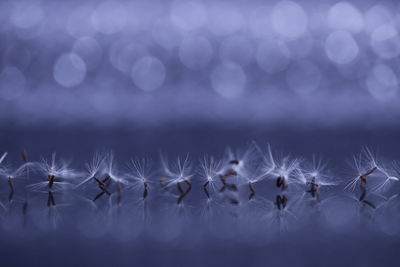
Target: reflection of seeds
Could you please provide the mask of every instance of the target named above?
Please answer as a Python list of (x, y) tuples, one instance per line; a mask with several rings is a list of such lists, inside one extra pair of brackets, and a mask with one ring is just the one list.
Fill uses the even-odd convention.
[(14, 185), (12, 180), (10, 176), (8, 179), (8, 184), (10, 188), (11, 192), (14, 192)]
[(362, 202), (375, 209), (376, 209), (376, 206), (371, 202), (367, 200), (363, 200)]
[(148, 183), (146, 182), (144, 182), (144, 188), (143, 195), (143, 199), (146, 199), (148, 195)]
[(55, 203), (54, 197), (52, 191), (49, 191), (48, 194), (48, 198), (47, 205), (48, 207), (57, 205)]
[(248, 184), (250, 192), (251, 192), (249, 196), (249, 200), (250, 200), (254, 197), (255, 193), (255, 189), (254, 188), (253, 183), (249, 182), (249, 184)]
[(210, 196), (208, 190), (209, 181), (206, 181), (203, 186), (203, 189), (208, 199), (210, 199)]
[(240, 203), (238, 199), (234, 198), (229, 198), (229, 203), (233, 205), (239, 205)]
[(276, 201), (275, 203), (279, 211), (280, 210), (281, 210), (285, 208), (287, 203), (287, 199), (288, 200), (286, 196), (284, 195), (280, 196), (282, 195), (277, 195), (276, 197)]

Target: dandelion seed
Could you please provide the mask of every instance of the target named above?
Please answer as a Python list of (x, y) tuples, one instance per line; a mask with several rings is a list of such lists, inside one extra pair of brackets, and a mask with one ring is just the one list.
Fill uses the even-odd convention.
[(290, 184), (304, 184), (305, 179), (300, 170), (300, 160), (296, 159), (293, 159), (289, 156), (283, 157), (280, 159), (275, 158), (273, 154), (270, 146), (268, 144), (267, 150), (267, 154), (264, 158), (263, 165), (263, 176), (268, 178), (275, 179), (277, 187), (283, 190), (287, 190)]
[(310, 189), (306, 191), (311, 194), (314, 199), (315, 197), (317, 201), (319, 201), (320, 189), (320, 183), (319, 185), (316, 181), (316, 177), (312, 177), (311, 181), (307, 182), (311, 187), (310, 188)]
[(366, 172), (367, 173), (362, 174), (360, 177), (361, 184), (360, 185), (361, 187), (365, 187), (367, 182), (367, 176), (371, 175), (374, 172), (378, 169), (376, 166), (374, 167)]
[(318, 203), (320, 200), (320, 193), (321, 187), (335, 186), (337, 183), (328, 173), (326, 164), (319, 157), (313, 156), (311, 164), (307, 164), (304, 168), (300, 170), (299, 175), (304, 177), (299, 179), (303, 181), (310, 187), (306, 192), (311, 194), (312, 198), (314, 198)]
[(226, 183), (229, 177), (235, 178), (233, 183), (236, 183), (240, 185), (244, 185), (249, 183), (253, 184), (260, 181), (265, 178), (264, 173), (259, 174), (260, 167), (260, 163), (262, 159), (261, 151), (255, 142), (251, 142), (245, 149), (241, 149), (234, 151), (231, 149), (227, 149), (224, 162), (227, 162), (227, 165), (222, 167), (220, 177), (221, 182)]
[(128, 164), (129, 171), (128, 175), (128, 179), (130, 183), (127, 188), (137, 189), (141, 189), (142, 191), (142, 199), (144, 200), (147, 198), (148, 194), (150, 179), (152, 175), (151, 167), (152, 167), (151, 161), (147, 159), (141, 159), (135, 158), (137, 159), (131, 159), (129, 166)]
[(218, 176), (222, 184), (222, 186), (219, 191), (224, 193), (226, 189), (233, 192), (238, 192), (238, 186), (246, 185), (250, 189), (249, 200), (251, 200), (254, 196), (256, 191), (255, 190), (254, 184), (264, 179), (266, 177), (262, 172), (260, 175), (260, 163), (262, 159), (260, 150), (254, 141), (244, 149), (240, 149), (235, 152), (229, 148), (226, 153), (224, 162), (226, 162), (226, 164), (221, 170)]
[(106, 158), (105, 164), (106, 162), (106, 167), (105, 171), (107, 175), (107, 176), (104, 182), (104, 183), (109, 181), (107, 180), (110, 180), (116, 183), (116, 184), (120, 184), (127, 185), (128, 183), (126, 180), (117, 174), (117, 168), (116, 166), (114, 154), (110, 152)]
[[(399, 181), (398, 177), (388, 174), (393, 171), (385, 167), (382, 161), (378, 161), (376, 155), (373, 154), (371, 150), (367, 148), (364, 148), (358, 156), (354, 157), (354, 166), (358, 173), (358, 176), (354, 178), (346, 185), (345, 189), (349, 189), (354, 190), (358, 182), (361, 191), (366, 190), (368, 181), (368, 177), (374, 177), (373, 181), (376, 185), (371, 187), (373, 191), (382, 191), (387, 188), (390, 183), (394, 181)], [(396, 172), (396, 166), (394, 166), (394, 172)]]
[(34, 191), (47, 190), (51, 190), (56, 191), (63, 190), (67, 188), (72, 186), (72, 181), (69, 181), (77, 177), (76, 173), (68, 167), (68, 163), (64, 161), (57, 162), (55, 152), (52, 155), (51, 161), (44, 160), (40, 163), (35, 164), (38, 168), (40, 172), (47, 177), (46, 181), (35, 183), (28, 186), (28, 188)]
[(98, 184), (99, 180), (96, 178), (102, 176), (104, 171), (105, 166), (104, 165), (105, 160), (105, 156), (99, 153), (96, 153), (91, 162), (86, 164), (86, 169), (87, 175), (83, 180), (82, 182), (75, 186), (75, 188), (77, 188), (85, 184), (91, 180), (95, 180)]
[(21, 166), (14, 170), (8, 165), (1, 166), (0, 169), (0, 176), (6, 177), (8, 186), (9, 186), (10, 191), (10, 195), (12, 198), (12, 194), (15, 190), (14, 181), (16, 179), (22, 178), (26, 170), (28, 170), (34, 166), (34, 164), (29, 162), (22, 164)]
[[(191, 179), (192, 175), (190, 174), (191, 168), (191, 163), (190, 165), (188, 154), (183, 160), (178, 157), (175, 165), (170, 166), (166, 157), (162, 156), (161, 155), (161, 159), (165, 181), (165, 187), (169, 187), (176, 184), (178, 190), (180, 194), (178, 198), (178, 204), (182, 202), (182, 201), (188, 194), (191, 191), (192, 187)], [(182, 187), (182, 183), (184, 183), (188, 186), (186, 190)]]
[(218, 161), (211, 157), (206, 156), (200, 161), (201, 169), (199, 172), (200, 177), (202, 178), (204, 182), (203, 185), (203, 189), (208, 199), (210, 196), (208, 189), (210, 187), (215, 190), (215, 184), (217, 183), (222, 167), (221, 161)]
[(355, 188), (358, 182), (360, 183), (360, 187), (361, 189), (366, 186), (367, 181), (367, 177), (372, 174), (377, 170), (377, 165), (375, 159), (372, 155), (368, 149), (363, 149), (361, 153), (360, 152), (358, 156), (354, 156), (353, 159), (354, 166), (358, 174), (355, 178), (351, 179), (351, 180), (345, 187), (345, 189), (355, 190)]

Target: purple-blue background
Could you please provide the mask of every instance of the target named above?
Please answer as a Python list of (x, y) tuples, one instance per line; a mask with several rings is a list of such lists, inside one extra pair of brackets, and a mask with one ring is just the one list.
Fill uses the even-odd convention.
[[(164, 1), (160, 0), (98, 1), (2, 0), (0, 5), (0, 152), (9, 151), (9, 162), (19, 162), (21, 148), (26, 148), (32, 160), (48, 157), (55, 150), (60, 157), (73, 158), (73, 168), (82, 168), (95, 151), (103, 148), (115, 150), (119, 162), (123, 162), (133, 156), (149, 156), (157, 160), (160, 150), (172, 156), (190, 154), (194, 161), (205, 154), (220, 156), (227, 146), (240, 147), (253, 139), (264, 146), (268, 142), (279, 151), (301, 157), (308, 157), (315, 153), (322, 155), (339, 180), (344, 181), (353, 175), (345, 162), (365, 144), (391, 160), (400, 158), (398, 147), (400, 108), (399, 102), (400, 6), (396, 1), (273, 1), (240, 0), (230, 1)], [(331, 228), (309, 226), (276, 239), (263, 240), (262, 235), (274, 230), (254, 228), (256, 238), (242, 239), (246, 229), (226, 226), (227, 233), (216, 236), (213, 231), (203, 233), (204, 225), (190, 221), (181, 235), (157, 239), (151, 234), (131, 236), (122, 229), (116, 237), (111, 233), (89, 238), (68, 224), (83, 210), (66, 210), (66, 223), (57, 230), (46, 231), (10, 225), (3, 226), (0, 237), (0, 254), (5, 266), (89, 265), (100, 266), (226, 266), (398, 266), (399, 235), (390, 235), (354, 224)], [(154, 232), (173, 232), (181, 226), (170, 221), (166, 226), (161, 223), (152, 225)], [(189, 200), (195, 203), (203, 196), (197, 188)], [(2, 202), (7, 203), (6, 183), (2, 183)], [(191, 212), (196, 213), (198, 207), (194, 205)], [(12, 225), (13, 219), (4, 221)], [(339, 216), (351, 216), (338, 212)]]

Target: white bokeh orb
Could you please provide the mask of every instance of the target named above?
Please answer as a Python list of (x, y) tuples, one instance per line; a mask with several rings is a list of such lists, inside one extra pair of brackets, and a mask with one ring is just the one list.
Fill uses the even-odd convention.
[(392, 24), (394, 21), (394, 17), (391, 11), (383, 5), (379, 4), (377, 4), (368, 9), (364, 16), (365, 18), (365, 31), (370, 34), (377, 28), (380, 26), (387, 24)]
[(366, 81), (366, 85), (368, 90), (375, 99), (380, 100), (388, 100), (392, 99), (397, 94), (398, 88), (398, 79), (395, 73), (391, 67), (383, 63), (378, 63), (374, 65), (374, 66), (371, 72)]
[(340, 30), (347, 31), (354, 33), (358, 33), (363, 29), (364, 25), (364, 19), (362, 14), (352, 3), (342, 1), (335, 4), (329, 9), (328, 16), (328, 22), (331, 27), (336, 30)]
[(252, 34), (255, 38), (271, 38), (275, 33), (272, 27), (271, 21), (270, 16), (271, 18), (271, 9), (273, 9), (269, 6), (262, 6), (257, 8), (251, 12), (249, 18), (248, 17), (249, 22), (248, 22), (250, 30)]
[(90, 5), (81, 5), (74, 10), (72, 12), (68, 17), (67, 22), (65, 26), (68, 33), (72, 36), (77, 38), (85, 36), (91, 36), (95, 35), (96, 32), (92, 25), (91, 18), (94, 8)]
[(122, 3), (117, 1), (105, 1), (98, 6), (94, 11), (91, 17), (91, 21), (93, 26), (98, 32), (106, 34), (112, 34), (121, 31), (127, 23), (127, 19), (128, 15), (126, 9)]
[(330, 34), (327, 38), (325, 42), (325, 51), (329, 59), (333, 62), (337, 64), (346, 64), (350, 63), (355, 60), (359, 53), (359, 48), (357, 43), (351, 34), (345, 31), (335, 31)]
[(109, 58), (114, 68), (128, 75), (130, 75), (132, 68), (135, 63), (139, 58), (144, 56), (149, 55), (146, 45), (139, 42), (134, 42), (131, 40), (122, 39), (116, 41), (111, 47), (109, 54)]
[(23, 1), (16, 2), (13, 10), (11, 14), (11, 20), (14, 25), (19, 28), (25, 29), (30, 28), (37, 26), (41, 23), (44, 18), (45, 14), (40, 2), (34, 0), (28, 1)]
[(175, 2), (172, 6), (170, 14), (170, 18), (173, 24), (185, 31), (191, 31), (198, 28), (202, 27), (206, 23), (207, 19), (207, 15), (206, 10), (203, 4), (199, 1), (185, 1), (182, 0)]
[(53, 76), (56, 82), (62, 86), (67, 88), (76, 86), (82, 83), (86, 75), (86, 65), (82, 58), (77, 55), (73, 53), (66, 53), (68, 54), (63, 54), (58, 58), (53, 67)]
[(232, 5), (227, 2), (212, 2), (214, 3), (209, 9), (209, 19), (208, 23), (209, 29), (214, 35), (219, 36), (225, 36), (233, 34), (239, 31), (244, 28), (246, 23), (242, 13), (238, 10), (236, 6)]
[(400, 52), (400, 37), (397, 30), (394, 25), (385, 24), (378, 27), (372, 32), (370, 44), (372, 49), (377, 55), (383, 59), (391, 59), (399, 56)]
[(302, 7), (298, 4), (292, 1), (288, 1), (284, 0), (286, 1), (281, 1), (276, 4), (273, 9), (271, 19), (273, 28), (277, 33), (286, 38), (293, 39), (297, 38), (303, 34), (307, 31), (308, 21), (308, 17), (306, 13)]
[(144, 91), (152, 91), (161, 87), (165, 81), (166, 73), (166, 69), (164, 65), (158, 58), (151, 56), (145, 56), (138, 59), (134, 66), (133, 65), (131, 76), (134, 83), (137, 87)]

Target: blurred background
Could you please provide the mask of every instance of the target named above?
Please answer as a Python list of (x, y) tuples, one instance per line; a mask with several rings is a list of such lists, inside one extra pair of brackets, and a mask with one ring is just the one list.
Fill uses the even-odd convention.
[[(125, 162), (132, 156), (149, 156), (157, 161), (160, 150), (173, 157), (189, 153), (194, 162), (205, 154), (221, 156), (226, 146), (241, 147), (255, 139), (263, 148), (268, 142), (279, 151), (307, 159), (314, 153), (324, 157), (338, 180), (344, 181), (353, 175), (347, 161), (364, 146), (369, 146), (390, 161), (400, 158), (400, 152), (396, 147), (400, 133), (399, 77), (400, 59), (400, 4), (396, 1), (355, 0), (351, 1), (324, 0), (282, 1), (238, 0), (115, 0), (101, 1), (1, 0), (0, 5), (0, 153), (8, 151), (7, 161), (18, 164), (22, 147), (27, 149), (30, 160), (48, 159), (55, 150), (60, 157), (73, 160), (72, 167), (82, 169), (95, 152), (103, 148), (115, 151), (119, 162)], [(391, 233), (356, 229), (356, 215), (331, 207), (325, 214), (332, 225), (327, 228), (310, 225), (303, 231), (295, 232), (281, 238), (264, 240), (254, 228), (252, 238), (245, 237), (248, 229), (225, 226), (226, 233), (206, 232), (197, 220), (181, 227), (173, 218), (165, 227), (159, 222), (144, 237), (136, 233), (126, 238), (123, 226), (117, 234), (100, 232), (93, 237), (84, 235), (96, 222), (89, 222), (84, 230), (71, 228), (72, 220), (84, 209), (68, 210), (66, 224), (58, 231), (21, 231), (13, 216), (1, 230), (0, 254), (9, 265), (108, 266), (129, 266), (134, 263), (144, 266), (178, 265), (211, 266), (231, 265), (260, 266), (270, 263), (275, 266), (378, 266), (398, 266), (399, 227), (398, 222), (400, 206), (391, 211), (394, 220), (380, 222), (382, 229), (395, 231)], [(7, 186), (3, 180), (0, 202), (7, 203)], [(199, 188), (191, 200), (201, 200)], [(178, 235), (174, 229), (181, 229), (185, 235)], [(37, 227), (45, 220), (36, 218)], [(193, 205), (192, 211), (197, 212), (199, 206)]]
[(323, 127), (382, 125), (396, 125), (400, 111), (398, 100), (398, 62), (400, 53), (399, 18), (400, 7), (396, 1), (300, 1), (163, 1), (157, 0), (111, 1), (49, 1), (43, 0), (13, 1), (3, 0), (0, 4), (0, 119), (2, 123), (28, 126), (42, 124), (55, 126), (77, 124), (140, 126), (157, 126), (174, 122), (184, 123), (214, 122), (220, 124), (249, 123), (273, 126), (280, 125)]

